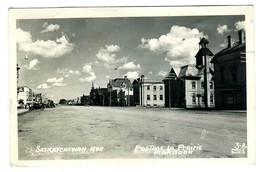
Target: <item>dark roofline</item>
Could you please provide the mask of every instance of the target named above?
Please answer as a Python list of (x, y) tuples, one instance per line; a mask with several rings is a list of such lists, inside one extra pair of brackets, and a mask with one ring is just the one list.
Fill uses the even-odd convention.
[(241, 50), (245, 50), (246, 48), (246, 44), (244, 43), (240, 45), (237, 45), (233, 47), (228, 48), (228, 47), (222, 50), (215, 54), (211, 61), (211, 63), (215, 63), (214, 62), (218, 57), (229, 54), (235, 52), (237, 52)]

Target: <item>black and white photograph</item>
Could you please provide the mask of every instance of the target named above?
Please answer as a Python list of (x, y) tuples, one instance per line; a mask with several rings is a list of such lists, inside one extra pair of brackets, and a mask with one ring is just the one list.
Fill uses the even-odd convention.
[(30, 167), (30, 162), (66, 160), (106, 160), (123, 159), (195, 160), (201, 159), (255, 162), (255, 149), (253, 96), (254, 92), (253, 78), (248, 72), (253, 70), (254, 53), (253, 22), (253, 6), (240, 6), (214, 7), (135, 7), (107, 8), (9, 9), (9, 32), (10, 60), (11, 96), (11, 163), (18, 166), (25, 165)]

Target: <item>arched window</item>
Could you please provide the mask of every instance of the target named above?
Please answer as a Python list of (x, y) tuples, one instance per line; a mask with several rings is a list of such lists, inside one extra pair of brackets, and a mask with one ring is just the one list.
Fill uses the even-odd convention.
[(194, 80), (192, 83), (192, 89), (196, 89), (196, 82)]

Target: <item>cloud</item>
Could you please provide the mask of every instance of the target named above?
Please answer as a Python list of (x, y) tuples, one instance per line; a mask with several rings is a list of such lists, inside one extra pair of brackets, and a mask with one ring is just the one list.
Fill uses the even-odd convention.
[(132, 80), (138, 78), (139, 76), (139, 72), (137, 71), (131, 71), (127, 72), (127, 73), (123, 75), (124, 76), (122, 77), (127, 76), (127, 78)]
[(149, 71), (148, 74), (152, 75), (154, 73), (151, 71)]
[(229, 30), (227, 25), (218, 25), (217, 30), (218, 34), (222, 35), (226, 32), (230, 32), (230, 28)]
[(45, 83), (42, 84), (37, 87), (39, 89), (48, 89), (52, 87), (50, 86), (49, 86)]
[(52, 86), (62, 87), (68, 85), (66, 84), (62, 84), (64, 83), (55, 82), (57, 83), (53, 83)]
[(199, 45), (198, 44), (200, 40), (200, 38), (206, 36), (196, 28), (193, 29), (175, 25), (171, 28), (170, 32), (164, 35), (162, 35), (158, 38), (147, 39), (143, 38), (141, 40), (141, 44), (137, 47), (140, 49), (147, 49), (157, 54), (166, 54), (165, 61), (169, 62), (170, 65), (175, 67), (179, 67), (186, 64), (193, 64), (195, 61), (195, 56), (199, 49)]
[(92, 75), (88, 77), (83, 78), (79, 78), (79, 81), (82, 82), (91, 82), (96, 79), (96, 77), (94, 73), (93, 75)]
[(236, 30), (244, 29), (245, 31), (245, 21), (239, 21), (235, 23), (235, 26)]
[(109, 79), (111, 76), (110, 75), (106, 75), (105, 78)]
[(67, 78), (71, 75), (67, 74), (63, 77)]
[(77, 70), (73, 70), (68, 68), (58, 68), (56, 72), (59, 74), (68, 75), (66, 74), (78, 75), (81, 73)]
[(30, 32), (23, 31), (19, 27), (16, 31), (16, 33), (18, 49), (27, 53), (29, 53), (47, 58), (57, 58), (67, 54), (71, 52), (74, 48), (74, 44), (69, 42), (68, 38), (63, 34), (62, 37), (58, 38), (55, 40), (49, 40), (43, 41), (45, 40), (39, 40), (33, 41)]
[(27, 43), (32, 42), (32, 37), (30, 32), (24, 31), (22, 29), (18, 28), (17, 30), (16, 28), (16, 40), (18, 44)]
[(40, 63), (38, 59), (34, 59), (30, 61), (29, 64), (23, 66), (27, 69), (30, 70), (37, 70), (37, 67), (39, 63)]
[(80, 83), (81, 82), (90, 82), (96, 79), (96, 76), (93, 70), (91, 65), (93, 64), (90, 63), (88, 64), (84, 64), (82, 68), (84, 73), (85, 73), (90, 76), (82, 78), (79, 78)]
[(120, 51), (120, 47), (117, 45), (105, 45), (105, 48), (101, 47), (96, 55), (96, 56), (103, 64), (106, 68), (114, 68), (117, 64), (126, 62), (128, 58), (127, 57), (123, 57), (119, 58), (117, 57), (116, 53)]
[(61, 25), (55, 24), (49, 24), (46, 22), (42, 25), (42, 29), (43, 28), (45, 29), (41, 31), (41, 33), (52, 32), (56, 30), (59, 30), (60, 26)]
[(87, 64), (83, 65), (83, 72), (88, 73), (92, 73), (93, 71), (91, 64), (90, 62), (89, 64)]
[(123, 65), (118, 67), (118, 69), (131, 70), (135, 70), (140, 69), (140, 64), (134, 64), (134, 62), (127, 62), (129, 63), (124, 63)]
[(47, 79), (47, 82), (50, 83), (62, 83), (64, 79), (63, 77), (62, 77), (58, 79), (55, 77), (53, 78), (51, 78)]
[(160, 76), (164, 77), (169, 73), (166, 71), (159, 71), (158, 74)]

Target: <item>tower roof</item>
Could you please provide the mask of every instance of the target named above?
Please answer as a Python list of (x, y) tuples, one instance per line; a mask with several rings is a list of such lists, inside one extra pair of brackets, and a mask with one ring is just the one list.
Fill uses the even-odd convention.
[(208, 40), (203, 37), (203, 38), (200, 40), (199, 45), (204, 44), (205, 45), (209, 43)]

